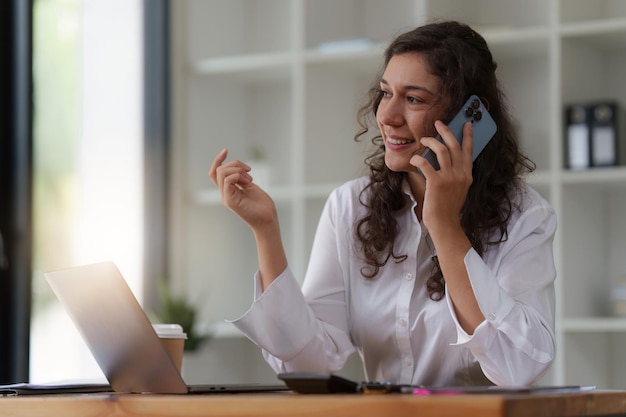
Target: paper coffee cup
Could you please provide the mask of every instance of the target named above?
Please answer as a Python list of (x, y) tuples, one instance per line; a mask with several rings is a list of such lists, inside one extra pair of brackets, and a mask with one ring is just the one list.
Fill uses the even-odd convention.
[(185, 339), (187, 339), (187, 335), (183, 331), (182, 325), (174, 324), (153, 324), (153, 327), (158, 336), (169, 355), (172, 361), (176, 366), (179, 372), (181, 371)]

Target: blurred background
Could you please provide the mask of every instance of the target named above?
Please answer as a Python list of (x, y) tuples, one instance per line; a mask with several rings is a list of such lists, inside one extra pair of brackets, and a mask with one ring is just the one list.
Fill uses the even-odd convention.
[[(222, 205), (206, 174), (213, 158), (225, 146), (233, 158), (247, 160), (277, 204), (290, 265), (300, 279), (304, 277), (316, 224), (329, 191), (343, 182), (362, 174), (368, 143), (354, 143), (355, 114), (380, 69), (384, 47), (395, 34), (435, 19), (459, 19), (483, 33), (493, 52), (523, 148), (538, 168), (527, 180), (554, 206), (560, 221), (554, 248), (558, 272), (557, 361), (541, 383), (595, 385), (601, 388), (626, 388), (626, 241), (626, 175), (624, 106), (626, 101), (626, 0), (465, 0), (10, 0), (2, 4), (3, 102), (0, 171), (0, 383), (102, 379), (102, 375), (76, 330), (43, 279), (43, 272), (101, 260), (114, 260), (153, 321), (181, 321), (176, 311), (187, 311), (194, 339), (183, 360), (183, 375), (188, 383), (276, 381), (257, 348), (224, 320), (240, 317), (252, 302), (252, 276), (257, 268), (254, 242), (248, 229)], [(363, 378), (356, 355), (341, 373), (349, 377)]]

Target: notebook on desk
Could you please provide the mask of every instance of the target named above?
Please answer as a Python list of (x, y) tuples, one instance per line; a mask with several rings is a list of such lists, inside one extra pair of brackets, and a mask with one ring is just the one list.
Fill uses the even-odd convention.
[[(232, 393), (278, 391), (289, 389), (283, 384), (223, 384), (187, 385), (157, 335), (151, 323), (116, 266), (111, 262), (102, 262), (46, 273), (44, 276), (76, 326), (108, 381), (113, 392), (185, 394), (206, 393)], [(84, 387), (74, 385), (67, 387), (69, 393), (74, 389), (84, 392)], [(95, 391), (106, 390), (106, 386), (94, 386)], [(27, 385), (19, 387), (26, 393), (30, 392)], [(64, 387), (55, 386), (56, 391), (60, 391)]]

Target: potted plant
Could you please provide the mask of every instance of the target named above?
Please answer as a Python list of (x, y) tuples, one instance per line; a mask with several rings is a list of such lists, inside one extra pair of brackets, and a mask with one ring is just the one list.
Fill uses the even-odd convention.
[(197, 308), (184, 297), (174, 294), (168, 286), (162, 281), (158, 286), (159, 302), (158, 306), (153, 315), (156, 321), (162, 323), (167, 323), (178, 324), (182, 326), (183, 330), (187, 335), (187, 339), (184, 347), (185, 351), (194, 351), (200, 347), (203, 343), (210, 339), (211, 333), (204, 333), (200, 332), (197, 320), (198, 316), (197, 312)]

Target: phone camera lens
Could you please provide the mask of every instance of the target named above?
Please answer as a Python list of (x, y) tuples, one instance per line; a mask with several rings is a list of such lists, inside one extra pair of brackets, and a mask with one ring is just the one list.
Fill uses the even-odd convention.
[(471, 104), (474, 109), (478, 109), (480, 106), (480, 101), (478, 99), (474, 99)]
[(472, 107), (467, 107), (465, 111), (466, 118), (467, 117), (472, 117), (474, 112), (474, 111)]
[(478, 121), (482, 119), (482, 112), (480, 111), (476, 111), (473, 115), (473, 117), (474, 121)]

